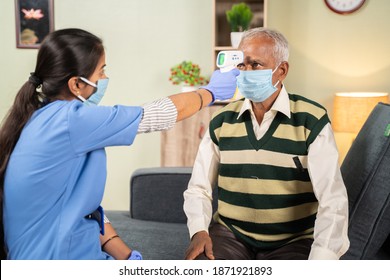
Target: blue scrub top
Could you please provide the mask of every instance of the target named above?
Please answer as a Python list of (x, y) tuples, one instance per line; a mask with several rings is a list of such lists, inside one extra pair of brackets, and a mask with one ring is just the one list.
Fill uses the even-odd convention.
[(11, 156), (6, 171), (4, 185), (4, 200), (3, 211), (5, 238), (9, 259), (113, 259), (109, 255), (102, 251), (99, 238), (99, 224), (94, 220), (86, 219), (85, 216), (91, 213), (99, 207), (103, 196), (106, 178), (106, 156), (104, 148), (108, 146), (131, 145), (135, 137), (142, 114), (142, 107), (114, 106), (85, 106), (79, 101), (56, 101), (47, 105), (35, 112), (24, 128)]

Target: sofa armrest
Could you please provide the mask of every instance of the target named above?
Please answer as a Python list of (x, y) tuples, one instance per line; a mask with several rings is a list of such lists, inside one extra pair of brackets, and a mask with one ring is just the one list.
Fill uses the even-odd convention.
[(350, 241), (350, 248), (341, 259), (368, 259), (384, 258), (390, 253), (384, 247), (389, 245), (389, 241), (390, 229), (390, 174), (389, 170), (390, 162), (390, 137), (387, 133), (390, 119), (390, 104), (379, 103), (373, 110), (366, 121), (353, 143), (345, 158), (341, 167), (344, 182), (347, 189), (349, 204), (349, 227), (348, 234)]

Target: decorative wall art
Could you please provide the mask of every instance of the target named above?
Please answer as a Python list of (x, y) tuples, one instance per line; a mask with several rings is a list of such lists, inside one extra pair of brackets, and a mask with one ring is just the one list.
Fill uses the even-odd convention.
[(16, 48), (24, 48), (37, 49), (47, 34), (54, 30), (54, 0), (15, 0), (16, 26)]

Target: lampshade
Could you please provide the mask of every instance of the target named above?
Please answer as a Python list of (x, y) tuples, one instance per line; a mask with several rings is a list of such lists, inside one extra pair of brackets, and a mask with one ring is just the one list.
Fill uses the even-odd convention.
[(334, 101), (333, 115), (332, 124), (334, 131), (339, 132), (343, 132), (358, 133), (374, 107), (380, 102), (388, 103), (388, 93), (374, 92), (341, 92), (335, 94)]

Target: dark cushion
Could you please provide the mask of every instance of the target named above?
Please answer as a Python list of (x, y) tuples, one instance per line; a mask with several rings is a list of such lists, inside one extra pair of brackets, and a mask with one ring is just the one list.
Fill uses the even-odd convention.
[(144, 260), (183, 260), (185, 252), (190, 242), (186, 224), (156, 222), (131, 219), (128, 211), (114, 211), (105, 211), (106, 215), (123, 241), (131, 248), (141, 252)]
[(390, 233), (390, 136), (385, 133), (390, 123), (390, 104), (379, 103), (372, 112), (354, 141), (343, 162), (341, 169), (342, 174), (347, 190), (349, 201), (349, 228), (350, 248), (341, 259), (366, 259), (389, 258), (390, 256), (385, 246)]
[(130, 214), (133, 219), (172, 223), (186, 223), (186, 217), (183, 208), (183, 201), (184, 203), (183, 193), (187, 188), (191, 176), (192, 168), (184, 167), (160, 167), (156, 168), (145, 168), (136, 170), (131, 176), (130, 185)]

